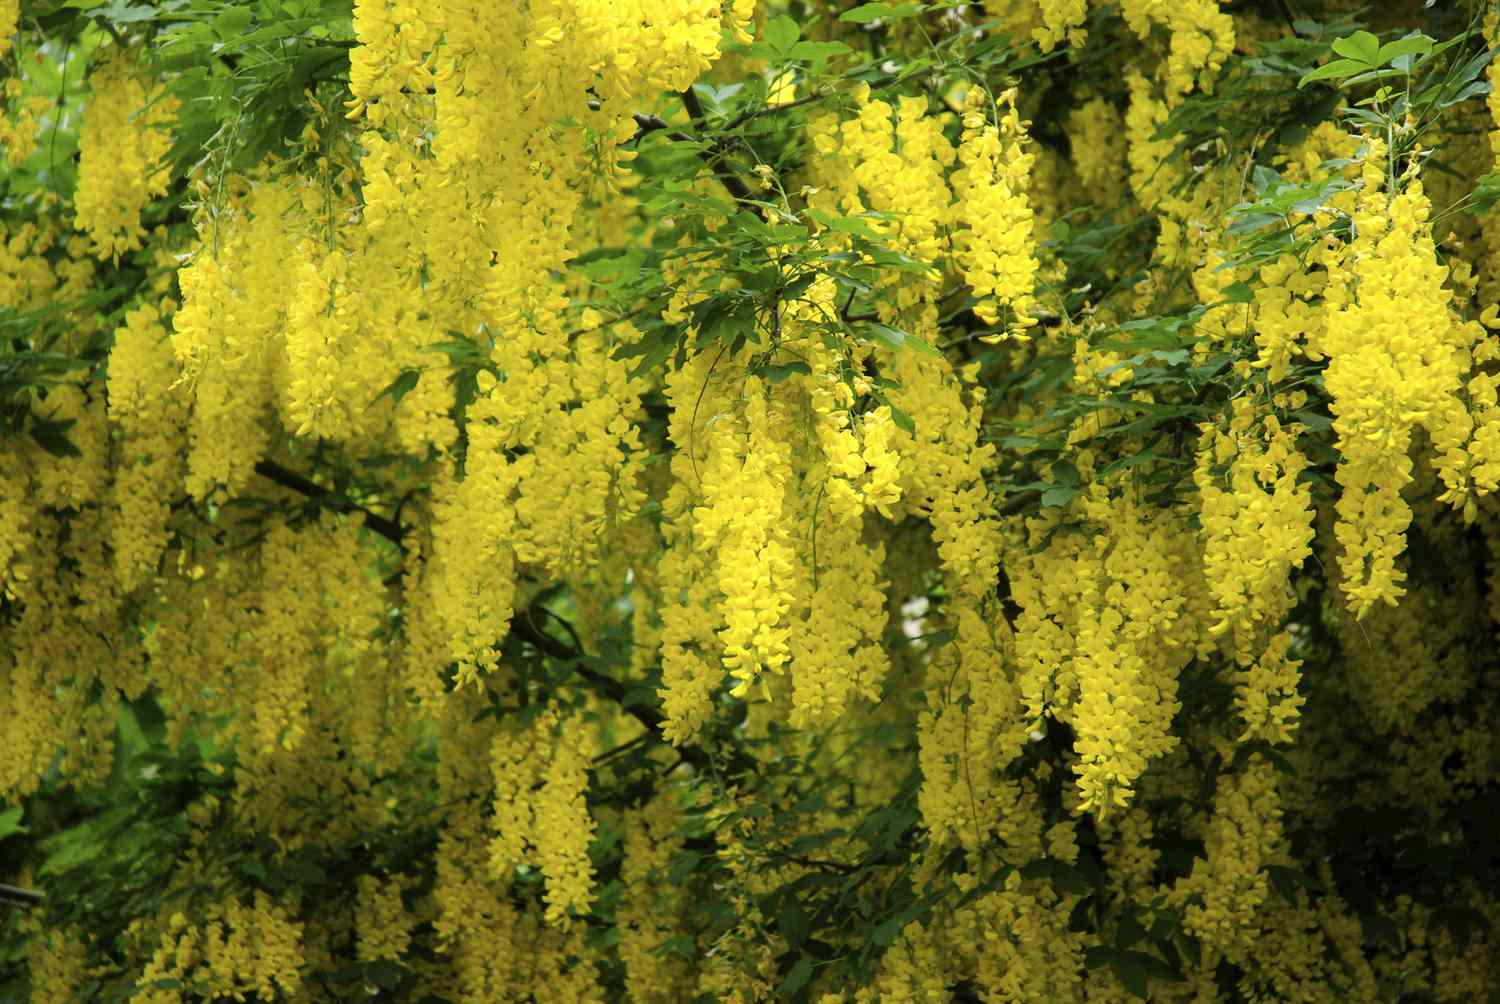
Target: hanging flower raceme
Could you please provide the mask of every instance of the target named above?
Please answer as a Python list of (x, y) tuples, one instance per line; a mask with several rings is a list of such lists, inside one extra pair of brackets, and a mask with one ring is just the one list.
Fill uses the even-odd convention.
[(741, 422), (723, 421), (712, 431), (711, 457), (705, 475), (705, 499), (695, 516), (696, 546), (717, 548), (725, 667), (735, 682), (730, 693), (743, 698), (764, 672), (781, 672), (788, 657), (786, 616), (791, 599), (784, 584), (790, 576), (793, 559), (782, 516), (788, 465), (785, 407), (771, 388), (751, 376), (744, 385), (744, 414)]
[(19, 0), (0, 0), (0, 60), (4, 60), (9, 55), (19, 19), (20, 13), (20, 7)]
[(1455, 322), (1444, 285), (1448, 270), (1437, 261), (1428, 226), (1429, 205), (1419, 180), (1409, 178), (1401, 191), (1388, 191), (1382, 147), (1372, 139), (1363, 175), (1364, 187), (1354, 221), (1356, 233), (1328, 296), (1327, 327), (1315, 349), (1329, 358), (1324, 383), (1331, 398), (1340, 456), (1336, 477), (1343, 491), (1338, 502), (1341, 582), (1351, 605), (1362, 616), (1377, 602), (1394, 604), (1404, 591), (1405, 572), (1398, 564), (1412, 512), (1401, 493), (1412, 478), (1412, 436), (1419, 427), (1429, 431), (1448, 488), (1463, 488), (1463, 448), (1473, 424), (1459, 396), (1469, 365), (1469, 330)]
[(1024, 151), (1025, 127), (1016, 109), (1016, 90), (1003, 91), (992, 103), (985, 88), (971, 88), (965, 103), (963, 136), (957, 153), (961, 167), (951, 178), (957, 202), (956, 216), (966, 227), (956, 238), (958, 260), (971, 290), (981, 300), (974, 312), (988, 324), (999, 324), (1002, 309), (1010, 311), (1017, 329), (1034, 325), (1036, 275), (1038, 269), (1033, 236), (1033, 214), (1026, 195), (1033, 157)]
[(110, 46), (103, 49), (102, 60), (89, 75), (91, 93), (85, 106), (79, 141), (80, 151), (77, 189), (74, 201), (78, 228), (88, 233), (99, 257), (117, 261), (123, 253), (142, 247), (145, 235), (140, 213), (152, 199), (166, 194), (170, 173), (164, 159), (172, 144), (167, 126), (177, 113), (177, 98), (165, 95), (160, 84), (151, 84), (137, 64), (138, 54)]
[(1285, 430), (1273, 415), (1262, 415), (1251, 399), (1242, 398), (1234, 404), (1229, 431), (1206, 430), (1195, 476), (1201, 499), (1200, 520), (1204, 541), (1204, 572), (1216, 602), (1217, 622), (1209, 629), (1215, 636), (1232, 630), (1237, 645), (1248, 645), (1257, 625), (1276, 625), (1292, 606), (1291, 575), (1311, 553), (1313, 514), (1309, 484), (1298, 479), (1309, 463), (1295, 446), (1295, 429)]
[(1217, 0), (1126, 0), (1121, 5), (1121, 14), (1135, 33), (1143, 38), (1149, 37), (1153, 26), (1161, 26), (1169, 37), (1168, 57), (1162, 73), (1169, 99), (1173, 103), (1197, 85), (1211, 91), (1215, 75), (1234, 48), (1235, 34), (1233, 18), (1220, 10)]
[(564, 928), (574, 913), (587, 913), (593, 900), (593, 870), (587, 851), (595, 827), (584, 801), (588, 762), (585, 751), (569, 739), (570, 724), (549, 710), (524, 731), (497, 733), (490, 754), (495, 785), (495, 837), (490, 846), (490, 866), (497, 879), (507, 883), (516, 867), (529, 859), (536, 859), (547, 882), (545, 921)]
[(182, 482), (190, 400), (177, 381), (179, 369), (158, 309), (147, 304), (127, 313), (124, 325), (116, 332), (114, 346), (109, 358), (108, 405), (110, 423), (121, 431), (120, 460), (112, 487), (115, 511), (113, 538), (115, 569), (122, 588), (132, 589), (152, 575), (167, 544), (171, 504)]

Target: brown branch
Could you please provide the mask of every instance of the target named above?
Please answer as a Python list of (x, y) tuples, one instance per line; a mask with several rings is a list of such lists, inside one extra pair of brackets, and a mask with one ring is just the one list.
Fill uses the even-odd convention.
[[(637, 704), (626, 704), (628, 687), (622, 682), (583, 664), (586, 656), (576, 632), (568, 621), (547, 607), (531, 607), (514, 615), (510, 628), (511, 634), (531, 645), (543, 654), (557, 660), (572, 663), (571, 669), (597, 693), (620, 706), (622, 711), (634, 718), (650, 732), (664, 742), (665, 717), (656, 707)], [(678, 748), (682, 759), (701, 770), (711, 767), (710, 758), (704, 750), (689, 745)], [(570, 644), (543, 631), (532, 616), (538, 613), (560, 624), (572, 640)]]
[[(754, 212), (764, 217), (764, 209), (757, 205), (748, 186), (729, 165), (720, 146), (712, 145), (703, 154), (703, 158), (720, 182), (736, 201), (749, 205)], [(697, 96), (690, 86), (680, 93), (680, 98), (695, 128), (701, 129), (706, 123), (705, 112)]]
[(795, 100), (777, 105), (769, 105), (745, 111), (725, 125), (723, 131), (729, 132), (750, 121), (763, 116), (774, 115), (823, 100), (831, 96), (835, 91), (815, 91)]
[[(672, 127), (660, 116), (641, 113), (634, 113), (633, 118), (637, 126), (637, 131), (624, 145), (634, 144), (646, 135), (656, 131), (668, 130)], [(692, 138), (683, 133), (673, 132), (668, 136), (675, 141), (682, 141), (693, 142)]]
[(262, 460), (255, 465), (254, 469), (256, 473), (283, 487), (296, 492), (321, 505), (334, 511), (343, 513), (358, 512), (365, 514), (365, 526), (402, 548), (403, 530), (396, 521), (379, 515), (364, 507), (319, 485), (308, 478), (268, 460)]
[(44, 893), (12, 886), (5, 884), (0, 884), (0, 903), (8, 903), (21, 906), (33, 906), (40, 905), (44, 899)]

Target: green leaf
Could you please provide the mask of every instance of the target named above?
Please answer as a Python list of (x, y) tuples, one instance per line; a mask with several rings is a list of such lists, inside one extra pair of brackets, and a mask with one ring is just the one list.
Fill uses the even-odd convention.
[(228, 5), (223, 8), (221, 12), (214, 20), (212, 28), (214, 34), (221, 40), (234, 41), (244, 34), (252, 22), (252, 10), (247, 6)]
[(1144, 927), (1132, 912), (1123, 915), (1117, 928), (1115, 941), (1117, 946), (1122, 949), (1127, 949), (1143, 940), (1147, 933)]
[(848, 217), (817, 210), (809, 210), (807, 215), (819, 224), (835, 231), (865, 238), (874, 241), (881, 239), (863, 216)]
[(1282, 222), (1282, 218), (1279, 214), (1264, 212), (1249, 212), (1238, 217), (1226, 228), (1230, 234), (1236, 236), (1241, 236)]
[(1225, 299), (1221, 302), (1243, 304), (1253, 302), (1254, 296), (1253, 291), (1249, 285), (1243, 282), (1235, 282), (1225, 288), (1222, 292)]
[(270, 880), (264, 865), (260, 860), (253, 858), (246, 858), (234, 864), (236, 870), (264, 885)]
[(1138, 951), (1126, 951), (1121, 953), (1121, 957), (1143, 970), (1145, 974), (1151, 978), (1171, 982), (1179, 982), (1183, 980), (1182, 975), (1176, 969), (1149, 953)]
[(1304, 426), (1311, 432), (1323, 432), (1332, 428), (1332, 419), (1328, 416), (1307, 410), (1292, 413), (1291, 417)]
[(799, 360), (785, 363), (770, 364), (760, 367), (757, 371), (761, 377), (771, 384), (778, 384), (794, 374), (810, 375), (811, 371), (809, 365), (805, 362)]
[(886, 399), (882, 398), (882, 402), (890, 409), (893, 425), (910, 435), (915, 435), (916, 429), (914, 421), (909, 414), (892, 404)]
[(1345, 86), (1354, 86), (1374, 81), (1391, 79), (1404, 76), (1404, 71), (1390, 68), (1380, 68), (1359, 73), (1345, 80)]
[(421, 371), (416, 369), (404, 369), (391, 383), (378, 394), (375, 400), (388, 396), (398, 403), (403, 397), (417, 386), (421, 376)]
[(74, 419), (56, 420), (47, 420), (33, 415), (28, 431), (35, 442), (48, 453), (59, 458), (77, 458), (82, 456), (81, 451), (66, 437), (66, 433), (75, 423)]
[(1440, 109), (1446, 109), (1474, 98), (1488, 95), (1493, 88), (1488, 81), (1474, 81), (1469, 83), (1450, 96), (1438, 101), (1436, 106)]
[(1109, 965), (1114, 956), (1118, 954), (1118, 950), (1109, 945), (1093, 945), (1085, 948), (1084, 957), (1084, 964), (1087, 969), (1097, 969)]
[(1483, 213), (1489, 211), (1500, 199), (1500, 173), (1492, 172), (1480, 177), (1470, 197), (1474, 213)]
[(884, 948), (893, 942), (904, 928), (905, 922), (902, 917), (898, 916), (887, 919), (876, 927), (870, 937), (876, 946)]
[(1090, 884), (1084, 872), (1078, 867), (1060, 859), (1052, 859), (1051, 880), (1053, 886), (1061, 892), (1076, 895), (1082, 895), (1090, 891)]
[(788, 57), (795, 60), (801, 60), (816, 62), (851, 52), (849, 46), (841, 42), (833, 41), (799, 41), (787, 51)]
[(1149, 980), (1147, 970), (1137, 958), (1144, 953), (1130, 952), (1117, 952), (1109, 961), (1111, 970), (1127, 992), (1142, 1000), (1149, 1000)]
[(1297, 890), (1299, 883), (1293, 870), (1285, 867), (1272, 866), (1267, 869), (1268, 883), (1276, 894), (1289, 905), (1296, 906), (1297, 902)]
[(393, 989), (412, 973), (410, 969), (396, 962), (387, 960), (378, 960), (364, 964), (364, 977), (370, 983), (382, 989)]
[(327, 872), (307, 853), (289, 859), (282, 865), (282, 873), (290, 882), (307, 887), (319, 886), (327, 882)]
[(793, 19), (785, 15), (781, 15), (770, 20), (766, 25), (761, 38), (779, 54), (786, 55), (800, 38), (800, 28)]
[(1043, 491), (1040, 500), (1041, 508), (1061, 507), (1065, 505), (1078, 494), (1078, 488), (1055, 485)]
[(1379, 65), (1381, 48), (1378, 38), (1370, 32), (1361, 30), (1352, 35), (1334, 40), (1331, 47), (1335, 53), (1348, 59), (1361, 62), (1369, 66)]
[(1298, 84), (1299, 89), (1312, 82), (1329, 79), (1340, 79), (1368, 70), (1368, 64), (1356, 60), (1346, 59), (1337, 59), (1310, 71), (1301, 77)]
[(868, 24), (877, 20), (898, 20), (916, 16), (926, 9), (927, 5), (922, 3), (864, 3), (863, 4), (841, 14), (840, 21)]
[(642, 339), (638, 342), (618, 348), (612, 358), (620, 359), (639, 357), (640, 361), (633, 367), (628, 376), (633, 379), (664, 364), (677, 348), (677, 343), (671, 338), (664, 335), (657, 335)]
[(809, 918), (795, 896), (787, 896), (782, 904), (777, 923), (779, 933), (786, 939), (789, 946), (794, 950), (799, 949), (807, 940), (810, 933)]
[(1296, 770), (1288, 759), (1279, 751), (1266, 742), (1258, 740), (1246, 743), (1237, 749), (1228, 769), (1231, 773), (1236, 772), (1247, 762), (1250, 756), (1258, 754), (1264, 757), (1272, 766), (1277, 771), (1288, 776), (1296, 776)]
[(348, 983), (363, 976), (364, 968), (363, 964), (357, 963), (351, 963), (338, 968), (328, 975), (326, 979), (336, 983)]
[(122, 0), (115, 0), (107, 7), (95, 7), (89, 11), (89, 16), (109, 21), (116, 26), (153, 20), (159, 12), (155, 7), (145, 5), (132, 5)]
[(1418, 32), (1388, 43), (1380, 47), (1375, 62), (1380, 65), (1389, 64), (1398, 57), (1424, 54), (1431, 51), (1433, 44), (1432, 39)]
[(802, 956), (793, 966), (784, 979), (779, 989), (779, 995), (784, 999), (793, 996), (803, 989), (811, 979), (814, 964), (810, 957)]
[(922, 339), (894, 327), (876, 322), (867, 322), (863, 329), (873, 336), (874, 340), (894, 351), (907, 347), (934, 356), (941, 355), (936, 349)]
[(28, 829), (20, 824), (23, 817), (23, 809), (17, 806), (0, 812), (0, 841), (14, 834), (24, 834)]

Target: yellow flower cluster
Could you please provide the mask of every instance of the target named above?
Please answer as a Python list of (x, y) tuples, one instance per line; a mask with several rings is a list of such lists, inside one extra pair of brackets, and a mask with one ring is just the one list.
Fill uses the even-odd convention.
[[(808, 124), (809, 137), (821, 160), (817, 168), (818, 190), (811, 193), (810, 204), (824, 211), (854, 216), (873, 213), (869, 226), (877, 233), (889, 233), (898, 249), (926, 263), (940, 260), (946, 253), (946, 228), (951, 224), (953, 196), (945, 176), (957, 153), (942, 132), (940, 118), (928, 115), (926, 100), (904, 96), (894, 104), (872, 97), (868, 85), (860, 84), (852, 92), (856, 115), (843, 121), (833, 112), (816, 116)], [(882, 282), (899, 285), (900, 277), (887, 277)], [(903, 291), (899, 296), (904, 300), (915, 294)]]
[(790, 464), (782, 428), (787, 420), (772, 393), (754, 376), (744, 384), (744, 414), (738, 423), (728, 416), (711, 430), (710, 458), (704, 473), (704, 500), (695, 514), (695, 546), (717, 549), (719, 587), (722, 597), (724, 666), (736, 682), (730, 693), (742, 698), (764, 672), (781, 672), (788, 658), (786, 615), (791, 601), (785, 585), (792, 571), (792, 556), (782, 512)]
[(168, 540), (168, 524), (176, 485), (181, 482), (187, 443), (188, 402), (175, 386), (179, 371), (159, 310), (147, 304), (129, 312), (117, 333), (109, 359), (108, 410), (111, 425), (120, 431), (120, 456), (112, 488), (114, 565), (122, 589), (129, 591), (153, 576)]
[(1021, 697), (1038, 728), (1049, 713), (1070, 724), (1076, 735), (1078, 789), (1083, 808), (1103, 813), (1126, 807), (1148, 762), (1171, 751), (1177, 743), (1170, 726), (1177, 707), (1177, 675), (1202, 645), (1204, 593), (1200, 561), (1179, 513), (1149, 509), (1109, 495), (1101, 485), (1073, 504), (1095, 529), (1086, 534), (1054, 535), (1047, 546), (1029, 553), (1055, 527), (1055, 518), (1036, 519), (1026, 532), (1031, 545), (1006, 566), (1012, 590), (1023, 611), (1016, 622)]
[(401, 879), (396, 876), (360, 875), (357, 881), (356, 914), (357, 953), (360, 960), (401, 960), (411, 943), (411, 930), (415, 925), (415, 919), (403, 902)]
[(665, 877), (673, 856), (681, 850), (682, 840), (675, 832), (681, 814), (675, 802), (676, 792), (669, 790), (657, 794), (643, 808), (627, 813), (620, 881), (625, 884), (625, 896), (617, 914), (620, 938), (620, 950), (633, 1000), (639, 1004), (670, 1004), (689, 994), (693, 984), (689, 963), (676, 953), (659, 952), (659, 946), (676, 931), (685, 903)]
[(399, 97), (408, 86), (423, 92), (431, 81), (428, 57), (434, 38), (431, 23), (416, 4), (399, 0), (356, 0), (354, 7), (354, 30), (359, 43), (350, 53), (351, 118), (364, 115), (374, 128), (383, 125), (401, 103)]
[(19, 20), (20, 12), (19, 0), (0, 0), (0, 61), (9, 56)]
[[(578, 33), (588, 55), (583, 57), (606, 89), (600, 97), (625, 101), (642, 91), (679, 91), (691, 84), (716, 58), (722, 30), (720, 0), (574, 0), (572, 29)], [(565, 22), (556, 25), (539, 39), (539, 45), (563, 44)]]
[(675, 744), (690, 740), (708, 719), (714, 695), (724, 678), (720, 660), (717, 565), (714, 554), (696, 544), (695, 510), (704, 494), (703, 469), (708, 464), (715, 425), (729, 421), (734, 405), (727, 382), (708, 354), (697, 354), (665, 377), (665, 392), (671, 411), (667, 435), (675, 446), (671, 460), (671, 482), (662, 501), (664, 551), (657, 566), (660, 593), (662, 691), (665, 736)]
[[(886, 621), (881, 548), (870, 532), (878, 519), (901, 519), (906, 491), (903, 461), (908, 449), (886, 405), (856, 411), (854, 393), (840, 376), (851, 360), (867, 356), (870, 348), (821, 345), (808, 325), (817, 308), (799, 304), (781, 320), (783, 332), (811, 371), (775, 383), (741, 375), (742, 360), (715, 353), (698, 354), (666, 378), (675, 453), (663, 504), (664, 553), (658, 566), (664, 702), (667, 735), (679, 742), (694, 736), (728, 672), (731, 695), (749, 698), (755, 681), (761, 681), (760, 696), (779, 702), (789, 697), (788, 717), (801, 725), (833, 721), (854, 697), (876, 700), (889, 664), (881, 641)], [(817, 288), (809, 294), (828, 304), (832, 288)], [(790, 690), (773, 678), (791, 669)]]
[(145, 235), (140, 213), (150, 200), (166, 193), (170, 171), (164, 160), (172, 141), (165, 126), (176, 117), (177, 99), (162, 95), (160, 85), (149, 85), (137, 65), (137, 54), (111, 47), (105, 49), (100, 63), (89, 75), (92, 91), (85, 107), (79, 138), (80, 152), (75, 208), (78, 228), (88, 233), (99, 257), (117, 261), (123, 253), (141, 248)]
[(1221, 775), (1210, 822), (1205, 833), (1205, 854), (1194, 862), (1193, 871), (1173, 888), (1173, 897), (1184, 902), (1184, 927), (1220, 952), (1245, 947), (1258, 931), (1257, 912), (1269, 893), (1266, 866), (1277, 863), (1278, 856), (1284, 853), (1281, 823), (1282, 812), (1274, 768), (1262, 758), (1255, 758), (1238, 773)]
[(1220, 11), (1217, 0), (1124, 0), (1120, 6), (1122, 16), (1135, 33), (1144, 39), (1150, 35), (1154, 26), (1162, 27), (1169, 37), (1169, 51), (1163, 75), (1168, 97), (1177, 98), (1199, 85), (1211, 90), (1213, 79), (1234, 48), (1235, 34), (1234, 18)]
[[(520, 490), (515, 504), (517, 559), (547, 569), (557, 580), (578, 578), (598, 561), (601, 543), (610, 529), (634, 515), (647, 501), (640, 487), (642, 448), (637, 424), (645, 381), (629, 379), (627, 362), (611, 358), (612, 348), (639, 334), (627, 323), (612, 328), (604, 326), (601, 318), (587, 312), (579, 319), (586, 329), (573, 333), (567, 378), (548, 385), (560, 389), (556, 418), (536, 428), (533, 450), (516, 462)], [(505, 393), (497, 385), (488, 390), (492, 397), (503, 399)]]
[(1006, 776), (1006, 769), (1025, 745), (1028, 725), (1024, 720), (1008, 665), (1009, 647), (1004, 626), (986, 620), (970, 605), (959, 605), (953, 614), (955, 641), (930, 660), (925, 683), (932, 693), (918, 720), (919, 761), (924, 779), (917, 804), (936, 844), (956, 842), (970, 851), (982, 847), (994, 836), (1010, 845), (1022, 818), (1020, 786)]
[(41, 930), (39, 926), (30, 933), (27, 948), (27, 961), (30, 968), (32, 992), (30, 999), (33, 1004), (72, 1004), (88, 974), (87, 967), (86, 939), (82, 932), (73, 929)]
[(1327, 324), (1315, 349), (1329, 359), (1324, 382), (1330, 396), (1341, 457), (1336, 477), (1343, 490), (1338, 503), (1342, 584), (1352, 606), (1362, 617), (1377, 601), (1393, 605), (1404, 591), (1405, 572), (1398, 564), (1412, 512), (1401, 493), (1412, 479), (1411, 443), (1416, 428), (1427, 429), (1450, 489), (1463, 493), (1463, 451), (1473, 424), (1459, 395), (1469, 364), (1469, 327), (1455, 323), (1444, 284), (1448, 270), (1438, 262), (1427, 226), (1429, 208), (1419, 180), (1412, 180), (1398, 193), (1387, 193), (1382, 182), (1384, 155), (1377, 147), (1367, 154), (1363, 190), (1354, 220), (1357, 236), (1348, 249), (1346, 263), (1329, 282)]
[(575, 727), (548, 711), (523, 732), (497, 734), (491, 748), (495, 809), (493, 823), (496, 834), (490, 845), (491, 873), (503, 883), (528, 857), (537, 860), (546, 882), (546, 923), (565, 928), (573, 914), (586, 914), (593, 899), (593, 868), (587, 851), (595, 828), (584, 801), (588, 763), (584, 750), (569, 736)]
[(1291, 575), (1311, 553), (1313, 514), (1310, 487), (1298, 479), (1309, 463), (1296, 447), (1297, 426), (1285, 429), (1273, 415), (1264, 416), (1250, 399), (1242, 399), (1234, 404), (1229, 430), (1205, 429), (1194, 477), (1200, 493), (1200, 522), (1204, 539), (1204, 573), (1214, 597), (1216, 622), (1209, 630), (1215, 636), (1233, 630), (1237, 657), (1244, 658), (1254, 630), (1261, 625), (1276, 625), (1292, 606)]
[[(0, 86), (0, 163), (19, 167), (35, 152), (40, 118), (55, 103), (48, 96), (35, 93), (25, 96), (26, 89), (21, 72), (5, 73)], [(21, 61), (12, 51), (20, 15), (19, 0), (0, 0), (0, 64), (9, 63), (18, 67)]]
[(1043, 23), (1042, 28), (1033, 32), (1033, 37), (1043, 51), (1049, 51), (1065, 39), (1069, 45), (1076, 47), (1083, 45), (1086, 40), (1086, 33), (1081, 27), (1087, 16), (1087, 0), (1038, 0)]
[(964, 132), (958, 155), (962, 166), (951, 178), (959, 204), (958, 216), (967, 229), (957, 237), (957, 257), (970, 288), (981, 301), (974, 310), (988, 324), (998, 324), (1001, 310), (1007, 308), (1015, 315), (1017, 327), (1026, 327), (1033, 323), (1034, 295), (1038, 265), (1034, 249), (1033, 216), (1026, 194), (1034, 158), (1024, 151), (1025, 127), (1015, 107), (1017, 94), (1013, 87), (991, 100), (985, 90), (976, 87), (969, 92), (963, 118)]
[(1112, 103), (1103, 97), (1095, 97), (1071, 110), (1066, 121), (1066, 126), (1072, 165), (1090, 200), (1100, 207), (1107, 208), (1119, 205), (1125, 196), (1126, 155), (1125, 127), (1121, 116)]
[(182, 377), (192, 396), (187, 484), (191, 494), (202, 499), (219, 486), (232, 493), (244, 487), (257, 460), (265, 455), (270, 435), (265, 423), (275, 393), (273, 375), (278, 368), (279, 339), (292, 289), (287, 263), (292, 249), (281, 220), (294, 204), (290, 189), (274, 184), (259, 184), (219, 212), (204, 243), (178, 275), (183, 304), (173, 317), (172, 347), (183, 369)]
[[(1500, 620), (1500, 350), (1486, 333), (1500, 318), (1457, 248), (1486, 224), (1434, 218), (1437, 186), (1328, 122), (1269, 161), (1297, 184), (1333, 173), (1360, 186), (1291, 221), (1300, 253), (1235, 267), (1224, 214), (1238, 181), (1156, 131), (1214, 80), (1235, 42), (1278, 37), (1254, 13), (1233, 20), (1212, 0), (1124, 0), (1115, 25), (1129, 104), (1086, 82), (1060, 115), (978, 78), (934, 96), (901, 79), (824, 95), (811, 59), (781, 72), (739, 140), (697, 147), (677, 133), (717, 128), (663, 109), (766, 13), (751, 0), (355, 1), (346, 123), (312, 101), (303, 160), (190, 179), (196, 235), (146, 234), (140, 211), (160, 193), (170, 104), (107, 42), (85, 108), (77, 238), (52, 222), (2, 224), (0, 294), (18, 313), (76, 300), (93, 282), (95, 254), (158, 268), (109, 323), (67, 312), (63, 348), (109, 344), (105, 365), (20, 394), (33, 419), (62, 423), (80, 458), (62, 461), (21, 430), (0, 455), (0, 799), (109, 777), (123, 701), (159, 704), (167, 743), (233, 753), (233, 783), (188, 807), (191, 849), (172, 880), (196, 889), (227, 820), (267, 838), (276, 855), (370, 850), (374, 865), (328, 899), (248, 893), (139, 919), (119, 948), (142, 1001), (320, 999), (340, 956), (400, 962), (414, 999), (596, 1001), (616, 988), (636, 1002), (780, 1000), (790, 962), (812, 1001), (947, 1000), (962, 988), (988, 1001), (1126, 1001), (1127, 986), (1088, 950), (1139, 942), (1130, 922), (1176, 922), (1204, 951), (1173, 956), (1184, 981), (1150, 983), (1152, 998), (1218, 1001), (1230, 967), (1244, 1000), (1367, 1000), (1406, 976), (1477, 998), (1494, 983), (1487, 935), (1464, 947), (1422, 904), (1393, 904), (1406, 945), (1377, 948), (1328, 872), (1282, 832), (1331, 820), (1330, 785), (1360, 808), (1399, 799), (1444, 811), (1492, 784), (1497, 752), (1480, 638)], [(706, 234), (796, 232), (718, 276), (617, 168), (634, 154), (709, 162), (682, 204), (725, 189), (767, 136), (806, 115), (805, 163), (746, 175), (757, 201), (704, 224)], [(881, 916), (864, 986), (814, 954), (838, 939), (791, 894), (844, 880), (958, 892), (906, 916)], [(1084, 46), (1085, 0), (984, 5), (1019, 46)], [(1052, 222), (1106, 225), (1120, 257), (1098, 267), (1124, 290), (1087, 289), (1041, 236)], [(38, 1000), (77, 997), (89, 960), (57, 931), (30, 942)], [(975, 24), (977, 5), (946, 5), (867, 29), (895, 58), (909, 37)], [(692, 322), (706, 296), (756, 293), (756, 309), (727, 334)], [(363, 839), (411, 827), (435, 847), (414, 876)], [(1128, 321), (1186, 305), (1214, 305), (1161, 350)], [(629, 263), (666, 256), (659, 289), (596, 281), (621, 246)], [(681, 353), (631, 375), (664, 322)], [(1281, 868), (1317, 874), (1323, 889), (1267, 894)], [(1067, 146), (1031, 142), (1022, 111), (1065, 133)], [(1321, 390), (1331, 399), (1337, 461), (1322, 451)], [(770, 298), (741, 277), (761, 268), (790, 292)], [(911, 337), (904, 349), (873, 340), (870, 322)], [(1087, 899), (1065, 880), (1098, 863)], [(885, 269), (874, 244), (922, 263)], [(823, 50), (812, 4), (798, 29)], [(1362, 764), (1361, 729), (1385, 747)]]
[(799, 513), (798, 538), (809, 541), (807, 559), (800, 563), (793, 584), (792, 628), (789, 641), (792, 687), (790, 720), (796, 728), (834, 722), (847, 711), (852, 697), (878, 702), (890, 663), (882, 641), (886, 620), (886, 595), (882, 578), (884, 547), (865, 538), (866, 522), (857, 515), (842, 516), (814, 502), (811, 513)]
[(183, 913), (174, 914), (164, 924), (159, 945), (145, 966), (137, 984), (144, 989), (139, 998), (154, 1004), (181, 1004), (187, 999), (183, 991), (190, 985), (200, 985), (215, 996), (240, 999), (251, 993), (268, 1000), (284, 995), (294, 998), (302, 990), (302, 925), (263, 892), (257, 891), (248, 907), (235, 898), (211, 907), (200, 924), (191, 924)]

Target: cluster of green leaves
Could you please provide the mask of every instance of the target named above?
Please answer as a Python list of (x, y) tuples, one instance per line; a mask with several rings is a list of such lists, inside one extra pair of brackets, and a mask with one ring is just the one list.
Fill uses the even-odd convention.
[(121, 43), (140, 44), (160, 78), (170, 82), (170, 92), (183, 103), (174, 130), (173, 162), (178, 176), (207, 158), (218, 173), (253, 166), (269, 155), (285, 155), (313, 114), (304, 94), (347, 81), (349, 52), (353, 45), (352, 0), (153, 0), (53, 0), (27, 12), (48, 38), (75, 40), (90, 46), (106, 35)]

